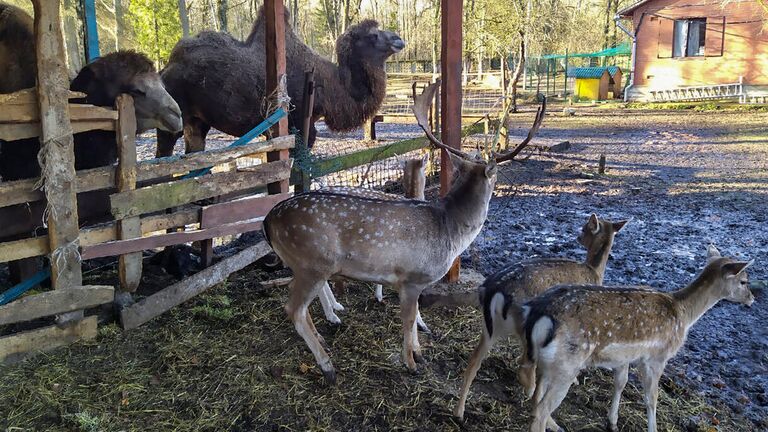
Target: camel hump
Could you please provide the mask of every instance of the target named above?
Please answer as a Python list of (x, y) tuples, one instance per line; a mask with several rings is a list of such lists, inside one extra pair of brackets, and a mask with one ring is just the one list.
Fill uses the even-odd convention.
[(0, 3), (0, 34), (4, 39), (15, 36), (21, 39), (23, 37), (33, 37), (33, 19), (30, 15), (20, 8), (4, 3)]

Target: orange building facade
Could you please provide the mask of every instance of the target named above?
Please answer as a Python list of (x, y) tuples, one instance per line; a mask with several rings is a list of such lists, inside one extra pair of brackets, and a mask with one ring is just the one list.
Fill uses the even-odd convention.
[(633, 69), (630, 84), (625, 91), (628, 100), (645, 100), (651, 91), (671, 89), (688, 86), (704, 86), (737, 83), (741, 79), (748, 94), (768, 94), (768, 14), (756, 0), (733, 0), (726, 2), (707, 0), (643, 0), (619, 12), (619, 18), (631, 21), (632, 25), (627, 31), (633, 34)]

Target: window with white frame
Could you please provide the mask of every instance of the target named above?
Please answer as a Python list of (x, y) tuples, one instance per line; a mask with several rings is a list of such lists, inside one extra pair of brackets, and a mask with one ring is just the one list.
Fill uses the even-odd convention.
[(706, 30), (706, 18), (691, 18), (687, 19), (678, 19), (674, 21), (674, 27), (673, 48), (672, 57), (687, 57), (704, 56), (705, 52)]

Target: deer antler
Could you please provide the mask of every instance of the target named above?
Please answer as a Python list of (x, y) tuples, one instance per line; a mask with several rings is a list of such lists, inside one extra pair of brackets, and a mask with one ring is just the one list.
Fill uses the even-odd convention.
[(543, 96), (542, 104), (538, 109), (534, 122), (525, 139), (518, 144), (515, 148), (508, 152), (499, 154), (494, 153), (494, 157), (497, 163), (500, 163), (512, 159), (520, 153), (529, 143), (539, 130), (545, 114), (547, 101), (546, 100), (546, 96)]
[[(414, 102), (412, 108), (418, 124), (425, 133), (430, 142), (437, 147), (445, 150), (453, 154), (466, 159), (472, 160), (473, 158), (461, 151), (453, 148), (445, 144), (433, 135), (429, 127), (428, 116), (427, 114), (440, 82), (439, 80), (434, 83), (429, 85), (420, 95), (416, 95), (416, 83), (412, 87)], [(521, 142), (512, 150), (508, 152), (500, 154), (493, 153), (495, 161), (498, 163), (513, 159), (516, 156), (524, 149), (537, 133), (540, 127), (544, 117), (546, 109), (546, 97), (544, 97), (542, 103), (537, 112), (534, 122), (525, 139)]]
[(425, 133), (430, 142), (435, 146), (451, 153), (457, 156), (467, 159), (472, 159), (469, 155), (459, 150), (453, 148), (445, 144), (433, 135), (429, 127), (428, 116), (428, 112), (437, 90), (440, 84), (439, 80), (434, 83), (429, 85), (420, 95), (416, 96), (416, 87), (414, 82), (413, 91), (414, 103), (412, 108), (418, 124)]

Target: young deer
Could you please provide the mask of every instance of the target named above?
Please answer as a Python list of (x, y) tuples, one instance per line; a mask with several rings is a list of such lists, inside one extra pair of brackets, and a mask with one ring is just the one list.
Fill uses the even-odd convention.
[[(600, 219), (593, 213), (582, 228), (578, 240), (587, 250), (586, 260), (582, 262), (561, 258), (535, 258), (513, 264), (488, 277), (478, 289), (485, 323), (479, 344), (473, 352), (465, 372), (459, 400), (454, 410), (454, 415), (462, 419), (469, 389), (483, 361), (495, 343), (500, 340), (504, 340), (512, 333), (516, 333), (520, 340), (522, 336), (507, 321), (509, 306), (513, 303), (520, 304), (542, 293), (553, 286), (565, 283), (602, 284), (607, 261), (613, 244), (615, 234), (621, 230), (628, 221), (613, 222)], [(532, 389), (528, 389), (528, 397), (533, 393)]]
[[(403, 360), (409, 369), (415, 370), (417, 361), (423, 361), (415, 324), (418, 298), (423, 289), (444, 276), (457, 256), (469, 246), (481, 229), (486, 217), (489, 202), (496, 180), (496, 162), (471, 161), (465, 153), (447, 146), (433, 136), (427, 127), (426, 114), (437, 87), (435, 83), (415, 100), (414, 109), (418, 122), (432, 143), (450, 153), (455, 175), (449, 192), (435, 203), (413, 200), (385, 200), (331, 192), (315, 191), (293, 197), (276, 205), (265, 218), (263, 225), (266, 238), (285, 265), (293, 270), (294, 278), (289, 285), (290, 295), (286, 311), (293, 321), (296, 329), (310, 349), (328, 382), (335, 383), (335, 370), (307, 310), (308, 303), (327, 286), (328, 278), (338, 276), (394, 286), (400, 293), (401, 318), (403, 322)], [(542, 108), (525, 142), (530, 140), (543, 119)], [(506, 155), (497, 156), (496, 161), (507, 160)]]
[[(747, 267), (754, 261), (742, 262), (722, 257), (714, 246), (709, 247), (707, 264), (700, 274), (685, 288), (669, 293), (637, 288), (576, 285), (563, 285), (552, 289), (519, 307), (513, 303), (509, 305), (515, 326), (523, 330), (526, 343), (526, 360), (533, 365), (531, 374), (536, 380), (534, 399), (533, 420), (530, 428), (531, 432), (544, 432), (547, 426), (557, 429), (557, 425), (551, 418), (551, 414), (561, 403), (580, 370), (586, 367), (594, 366), (612, 369), (614, 373), (614, 393), (608, 416), (610, 431), (617, 431), (618, 412), (621, 394), (627, 381), (629, 364), (636, 364), (645, 393), (649, 432), (656, 432), (656, 409), (659, 379), (667, 363), (683, 345), (690, 327), (715, 304), (723, 299), (748, 305), (753, 304), (754, 298), (748, 287)], [(493, 306), (499, 309), (508, 306), (498, 300)]]

